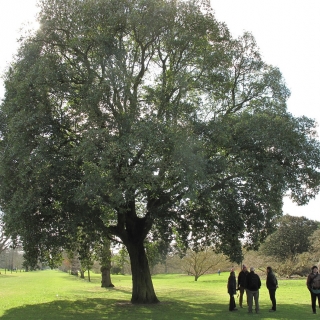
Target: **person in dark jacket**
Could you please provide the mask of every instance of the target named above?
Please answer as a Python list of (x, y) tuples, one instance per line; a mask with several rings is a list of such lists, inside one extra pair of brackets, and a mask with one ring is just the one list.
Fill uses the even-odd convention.
[(248, 302), (248, 313), (252, 313), (253, 303), (253, 299), (254, 297), (255, 305), (255, 309), (256, 313), (259, 313), (259, 290), (261, 286), (261, 282), (260, 278), (255, 272), (255, 271), (254, 267), (251, 267), (249, 273), (246, 277), (246, 284), (245, 284)]
[(236, 293), (236, 281), (235, 272), (231, 270), (227, 285), (228, 292), (230, 296), (229, 309), (229, 311), (237, 311), (238, 309), (236, 307), (234, 296)]
[(278, 287), (278, 282), (276, 277), (273, 272), (272, 268), (269, 265), (267, 268), (267, 275), (266, 282), (266, 286), (269, 292), (270, 299), (272, 303), (272, 308), (268, 311), (273, 312), (277, 311), (276, 310), (276, 297), (275, 299), (276, 290)]
[[(238, 276), (238, 289), (240, 294), (239, 295), (239, 305), (242, 309), (243, 307), (243, 297), (245, 290), (245, 283), (247, 274), (249, 273), (246, 266), (244, 264)], [(247, 303), (248, 305), (248, 300)]]
[(318, 268), (317, 266), (313, 266), (311, 269), (311, 273), (309, 274), (307, 279), (307, 283), (306, 283), (311, 295), (311, 300), (313, 313), (316, 314), (316, 300), (318, 297), (318, 301), (319, 307), (320, 309), (320, 275), (318, 272)]

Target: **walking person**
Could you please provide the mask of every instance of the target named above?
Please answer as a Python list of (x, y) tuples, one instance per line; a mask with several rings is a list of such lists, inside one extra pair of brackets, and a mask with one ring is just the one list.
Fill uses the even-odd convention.
[(267, 268), (267, 275), (266, 282), (266, 286), (269, 292), (270, 299), (272, 303), (272, 308), (268, 311), (271, 312), (275, 312), (276, 310), (276, 297), (275, 299), (276, 290), (278, 287), (278, 282), (276, 277), (273, 272), (272, 268), (269, 265)]
[(229, 307), (229, 311), (237, 311), (234, 295), (236, 294), (236, 281), (235, 272), (231, 270), (227, 285), (228, 292), (230, 296)]
[(249, 273), (246, 277), (246, 284), (245, 284), (247, 296), (248, 304), (248, 313), (252, 313), (253, 303), (253, 298), (255, 302), (255, 312), (259, 314), (259, 290), (261, 286), (261, 282), (260, 278), (255, 272), (255, 271), (254, 267), (251, 267)]
[[(247, 274), (249, 273), (246, 266), (244, 264), (238, 276), (238, 281), (239, 299), (239, 304), (240, 308), (243, 308), (243, 298), (245, 290), (246, 278)], [(248, 299), (245, 300), (247, 300), (247, 306), (248, 304)], [(246, 297), (247, 298), (247, 294)]]
[(320, 275), (318, 272), (318, 268), (317, 266), (313, 266), (310, 273), (307, 278), (307, 283), (306, 283), (311, 295), (311, 302), (312, 306), (313, 314), (316, 314), (316, 301), (318, 297), (318, 304), (320, 309)]

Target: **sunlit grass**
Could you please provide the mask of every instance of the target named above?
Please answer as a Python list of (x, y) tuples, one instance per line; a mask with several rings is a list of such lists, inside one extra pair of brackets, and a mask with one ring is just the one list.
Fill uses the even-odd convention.
[(235, 312), (228, 312), (228, 297), (226, 287), (228, 273), (201, 276), (196, 283), (193, 277), (182, 275), (157, 275), (153, 277), (154, 286), (158, 297), (161, 302), (155, 305), (133, 305), (129, 302), (131, 297), (131, 277), (119, 275), (111, 277), (116, 288), (106, 289), (100, 286), (101, 276), (97, 274), (91, 274), (91, 282), (57, 271), (47, 271), (6, 273), (2, 271), (0, 277), (0, 319), (28, 320), (85, 319), (127, 319), (144, 320), (151, 319), (155, 320), (172, 319), (176, 320), (239, 319), (247, 318), (264, 319), (314, 319), (311, 309), (309, 293), (305, 285), (305, 279), (297, 280), (279, 280), (280, 287), (277, 292), (278, 312), (269, 314), (270, 304), (267, 290), (264, 283), (260, 291), (260, 303), (261, 313), (250, 315), (245, 308)]

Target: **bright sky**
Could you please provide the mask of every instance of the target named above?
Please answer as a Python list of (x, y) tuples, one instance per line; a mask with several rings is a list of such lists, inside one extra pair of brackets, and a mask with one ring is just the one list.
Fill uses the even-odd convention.
[[(250, 31), (255, 37), (265, 62), (278, 67), (281, 71), (291, 92), (291, 96), (288, 102), (288, 110), (296, 116), (304, 115), (317, 120), (320, 124), (320, 78), (318, 74), (320, 70), (320, 21), (319, 17), (320, 9), (320, 0), (211, 0), (211, 4), (215, 12), (217, 19), (226, 23), (234, 37), (241, 35), (244, 31)], [(0, 36), (2, 45), (0, 51), (0, 69), (1, 73), (11, 60), (18, 47), (19, 30), (26, 22), (33, 22), (36, 11), (36, 0), (0, 0)], [(291, 215), (301, 216), (320, 221), (320, 195), (315, 200), (311, 200), (307, 206), (299, 207), (292, 203), (289, 199), (285, 199), (283, 211)], [(3, 82), (0, 80), (0, 98), (4, 96)]]

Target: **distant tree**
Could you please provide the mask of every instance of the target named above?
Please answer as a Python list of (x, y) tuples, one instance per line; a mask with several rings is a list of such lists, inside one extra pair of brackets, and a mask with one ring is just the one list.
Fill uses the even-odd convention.
[(182, 260), (180, 256), (180, 255), (177, 254), (172, 252), (169, 252), (166, 257), (164, 264), (164, 273), (181, 273), (182, 269), (183, 271), (182, 264)]
[(4, 229), (3, 213), (0, 210), (0, 254), (6, 250), (7, 249), (8, 249), (11, 243), (10, 237), (6, 236)]
[(77, 250), (71, 251), (72, 250), (68, 250), (67, 254), (71, 265), (70, 274), (76, 276), (80, 275), (79, 274), (79, 271), (81, 271), (81, 265), (78, 252)]
[(146, 241), (145, 245), (147, 257), (151, 273), (153, 273), (153, 270), (156, 265), (160, 263), (164, 263), (166, 259), (167, 249), (167, 245), (165, 242), (161, 241)]
[(221, 254), (216, 254), (212, 249), (206, 247), (199, 251), (187, 250), (185, 255), (182, 260), (182, 267), (185, 272), (189, 275), (193, 275), (196, 282), (199, 278), (199, 277), (207, 273), (211, 273), (216, 271), (218, 265), (227, 258)]
[(320, 264), (320, 228), (319, 228), (313, 232), (310, 236), (309, 239), (310, 243), (309, 252), (311, 254), (313, 263), (317, 263)]
[(70, 261), (69, 256), (66, 251), (63, 251), (62, 254), (62, 258), (61, 265), (59, 267), (60, 270), (66, 272), (70, 272), (71, 270), (71, 259)]
[[(261, 272), (265, 272), (266, 268), (266, 266), (271, 265), (274, 269), (274, 258), (269, 256), (266, 256), (262, 251), (260, 247), (259, 250), (247, 250), (243, 247), (244, 256), (244, 260), (243, 258), (242, 264), (246, 265), (248, 269), (248, 271), (250, 267), (254, 267), (257, 271), (260, 270)], [(239, 266), (239, 270), (241, 268), (240, 264)]]
[(299, 276), (306, 276), (310, 271), (311, 266), (315, 264), (314, 263), (312, 259), (312, 257), (309, 252), (305, 252), (295, 256), (295, 257), (291, 259), (287, 259), (283, 261), (277, 261), (279, 260), (274, 261), (273, 266), (277, 273), (281, 276), (290, 277), (298, 275)]
[(15, 270), (22, 269), (24, 261), (22, 247), (18, 245), (14, 246), (10, 245), (6, 250), (1, 252), (0, 257), (0, 267), (1, 269), (5, 269), (5, 273), (7, 270), (11, 270), (12, 273), (14, 269)]
[(96, 242), (95, 247), (95, 256), (96, 258), (99, 262), (101, 266), (100, 268), (102, 280), (101, 278), (101, 287), (105, 287), (106, 288), (111, 287), (115, 287), (114, 286), (111, 280), (112, 255), (111, 248), (110, 249), (111, 243), (111, 241), (107, 238), (101, 238), (100, 241)]
[(88, 277), (88, 281), (90, 282), (91, 281), (90, 270), (91, 270), (94, 263), (94, 259), (95, 255), (94, 251), (91, 245), (89, 244), (85, 245), (83, 245), (80, 252), (79, 253), (80, 257), (79, 258), (80, 262), (81, 278), (84, 278), (84, 274), (87, 270)]
[(115, 254), (113, 255), (112, 260), (112, 269), (114, 273), (119, 274), (117, 273), (124, 274), (125, 274), (125, 265), (129, 265), (130, 263), (129, 255), (125, 247), (121, 247), (119, 251)]
[(286, 215), (279, 219), (276, 227), (276, 231), (267, 238), (262, 248), (263, 253), (272, 257), (282, 263), (287, 260), (287, 265), (292, 266), (296, 265), (296, 262), (299, 255), (310, 250), (311, 244), (310, 237), (319, 227), (319, 222), (308, 219), (304, 217), (298, 217)]

